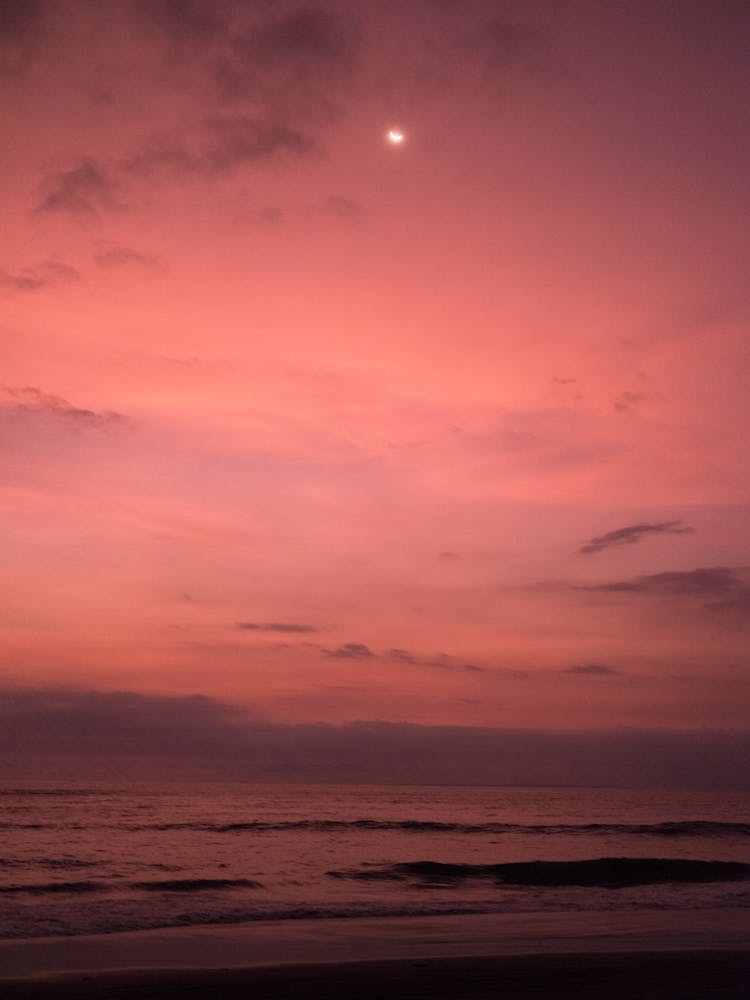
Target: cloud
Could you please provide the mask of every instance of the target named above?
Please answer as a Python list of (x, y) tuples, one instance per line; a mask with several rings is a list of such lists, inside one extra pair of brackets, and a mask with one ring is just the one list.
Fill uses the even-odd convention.
[(436, 667), (442, 669), (450, 669), (461, 670), (475, 673), (484, 672), (486, 668), (473, 663), (462, 663), (446, 653), (438, 653), (431, 656), (420, 656), (405, 648), (391, 648), (385, 651), (382, 655), (393, 660), (418, 666)]
[(566, 674), (597, 676), (614, 676), (619, 674), (619, 671), (611, 667), (601, 664), (591, 663), (571, 666), (561, 671)]
[(704, 612), (724, 615), (726, 623), (744, 624), (750, 617), (750, 583), (746, 571), (725, 567), (708, 567), (685, 571), (677, 571), (638, 576), (632, 579), (577, 587), (577, 589), (628, 595), (644, 595), (655, 598), (666, 598), (673, 597), (693, 602), (692, 607), (697, 604)]
[(494, 18), (483, 23), (477, 33), (477, 37), (481, 38), (482, 50), (489, 67), (498, 70), (505, 70), (508, 66), (520, 62), (537, 60), (546, 50), (548, 43), (548, 35), (546, 31), (527, 23), (515, 22), (499, 18)]
[(462, 39), (464, 51), (471, 51), (471, 63), (481, 74), (480, 80), (490, 91), (500, 95), (505, 94), (509, 86), (515, 79), (519, 71), (536, 75), (548, 75), (550, 71), (550, 35), (547, 28), (529, 23), (497, 17), (482, 21), (476, 25), (475, 29)]
[(147, 178), (162, 172), (178, 175), (198, 175), (207, 176), (227, 174), (240, 167), (283, 155), (304, 156), (313, 152), (316, 144), (312, 137), (299, 129), (261, 117), (250, 115), (208, 116), (202, 121), (197, 138), (192, 147), (185, 142), (162, 135), (153, 136), (123, 164), (123, 171), (130, 175)]
[(742, 592), (745, 586), (741, 577), (737, 570), (724, 567), (710, 567), (684, 571), (665, 572), (639, 576), (631, 580), (586, 586), (582, 589), (614, 592), (660, 594), (668, 594), (703, 597), (721, 597)]
[[(283, 156), (301, 157), (311, 154), (317, 146), (313, 137), (300, 129), (256, 115), (206, 116), (198, 126), (193, 144), (162, 134), (154, 134), (135, 152), (117, 162), (106, 164), (86, 156), (70, 169), (50, 175), (42, 184), (42, 198), (33, 210), (36, 214), (64, 212), (80, 218), (95, 218), (104, 210), (123, 207), (119, 197), (127, 184), (166, 173), (172, 176), (198, 175), (208, 177), (227, 174), (243, 166)], [(136, 252), (113, 248), (101, 253), (97, 262), (102, 266), (127, 262), (154, 263)]]
[(608, 548), (638, 543), (645, 535), (656, 534), (685, 534), (694, 532), (691, 526), (683, 526), (682, 520), (651, 523), (644, 522), (614, 530), (593, 538), (577, 550), (582, 554), (593, 554)]
[(51, 259), (40, 263), (34, 267), (22, 268), (18, 273), (12, 273), (0, 267), (0, 288), (18, 292), (32, 292), (41, 290), (51, 285), (82, 280), (82, 275), (73, 267)]
[(226, 0), (132, 0), (132, 9), (143, 24), (159, 32), (179, 53), (186, 46), (203, 48), (227, 32), (227, 21), (224, 15), (230, 10)]
[(400, 648), (392, 648), (387, 651), (386, 655), (391, 658), (411, 663), (419, 662), (416, 656), (408, 650)]
[(244, 621), (242, 622), (237, 622), (235, 627), (240, 630), (247, 631), (266, 631), (278, 633), (293, 634), (308, 634), (320, 631), (315, 627), (307, 624), (287, 623), (270, 623), (264, 624)]
[(316, 143), (310, 136), (295, 128), (269, 120), (259, 120), (251, 116), (239, 115), (209, 118), (206, 122), (209, 140), (199, 162), (203, 170), (210, 173), (228, 171), (237, 166), (267, 158), (279, 153), (295, 155), (306, 155), (314, 149)]
[(301, 111), (312, 111), (317, 116), (330, 114), (337, 97), (345, 96), (340, 90), (340, 85), (354, 76), (358, 67), (360, 36), (358, 21), (351, 15), (309, 7), (284, 13), (257, 23), (233, 39), (230, 57), (219, 66), (216, 76), (217, 82), (226, 95), (234, 97), (249, 96), (262, 97), (268, 105), (286, 113), (297, 114)]
[(74, 406), (62, 397), (46, 393), (33, 386), (10, 387), (6, 385), (4, 392), (11, 402), (11, 408), (18, 413), (33, 413), (51, 416), (72, 427), (87, 427), (105, 429), (124, 422), (125, 418), (122, 414), (112, 411), (98, 411)]
[(277, 724), (259, 719), (249, 709), (200, 696), (164, 697), (119, 691), (105, 692), (51, 688), (47, 689), (4, 689), (0, 694), (0, 773), (39, 774), (39, 766), (51, 766), (50, 773), (67, 773), (78, 778), (144, 776), (157, 769), (166, 776), (214, 775), (259, 780), (292, 780), (459, 784), (568, 784), (643, 787), (748, 787), (749, 732), (621, 730), (575, 732), (435, 726), (364, 721), (341, 724)]
[(105, 269), (131, 265), (136, 265), (151, 268), (157, 268), (161, 266), (157, 257), (145, 254), (123, 245), (110, 242), (100, 242), (93, 255), (95, 263), (100, 267)]
[(365, 208), (359, 203), (351, 199), (341, 196), (330, 196), (322, 201), (318, 207), (320, 211), (326, 214), (332, 215), (351, 223), (358, 223), (362, 221), (367, 213)]
[(111, 170), (90, 157), (84, 157), (78, 164), (70, 169), (49, 176), (42, 185), (43, 197), (34, 209), (35, 213), (67, 212), (78, 217), (96, 217), (102, 209), (115, 207), (120, 187), (119, 181)]
[(371, 658), (376, 655), (367, 645), (360, 643), (354, 643), (350, 642), (342, 645), (332, 650), (326, 650), (323, 652), (332, 657), (338, 658), (361, 659)]
[(33, 57), (43, 33), (44, 25), (52, 6), (45, 0), (4, 0), (0, 5), (0, 75), (15, 75), (25, 70)]
[(624, 391), (617, 396), (613, 403), (613, 408), (619, 412), (628, 412), (636, 405), (651, 398), (646, 394), (630, 391)]

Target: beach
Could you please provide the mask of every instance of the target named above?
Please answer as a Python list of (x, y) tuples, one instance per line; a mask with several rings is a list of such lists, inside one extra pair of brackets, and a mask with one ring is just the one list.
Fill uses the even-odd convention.
[(746, 996), (750, 973), (750, 954), (746, 910), (692, 912), (493, 914), (450, 916), (281, 921), (245, 924), (0, 942), (0, 982), (3, 998), (137, 998), (302, 997), (567, 997), (738, 998)]

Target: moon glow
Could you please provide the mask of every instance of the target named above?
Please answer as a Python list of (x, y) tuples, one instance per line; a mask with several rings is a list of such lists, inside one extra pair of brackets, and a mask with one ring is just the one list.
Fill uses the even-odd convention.
[(401, 144), (404, 140), (405, 137), (403, 132), (398, 129), (391, 129), (388, 133), (388, 138), (389, 142), (395, 145)]

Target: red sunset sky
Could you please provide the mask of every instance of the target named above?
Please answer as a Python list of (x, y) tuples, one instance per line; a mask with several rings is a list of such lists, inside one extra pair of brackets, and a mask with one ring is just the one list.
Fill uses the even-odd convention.
[[(0, 7), (0, 200), (0, 411), (3, 542), (0, 681), (4, 690), (60, 688), (160, 696), (204, 695), (276, 723), (382, 721), (477, 727), (743, 729), (747, 720), (750, 591), (748, 289), (750, 22), (747, 5), (732, 0), (539, 2), (156, 0), (11, 0)], [(394, 126), (406, 135), (400, 146), (386, 140)]]

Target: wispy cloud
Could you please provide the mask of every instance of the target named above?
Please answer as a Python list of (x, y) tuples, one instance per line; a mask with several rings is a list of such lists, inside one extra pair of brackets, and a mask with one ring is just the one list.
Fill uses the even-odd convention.
[(566, 674), (594, 676), (615, 676), (621, 673), (617, 670), (604, 664), (591, 663), (573, 665), (561, 671)]
[(718, 597), (736, 593), (744, 588), (744, 583), (741, 575), (736, 569), (723, 567), (709, 567), (685, 571), (664, 572), (655, 574), (642, 575), (630, 580), (590, 585), (582, 589), (627, 593), (666, 594), (705, 597)]
[(125, 419), (123, 415), (114, 411), (98, 411), (73, 405), (62, 397), (46, 393), (36, 387), (30, 386), (13, 387), (5, 386), (3, 390), (11, 408), (17, 412), (51, 415), (71, 427), (86, 427), (104, 429), (124, 423)]
[(336, 94), (332, 87), (337, 88), (356, 74), (359, 62), (360, 32), (358, 21), (352, 14), (345, 14), (310, 7), (284, 12), (257, 22), (233, 39), (228, 57), (219, 67), (216, 78), (226, 95), (232, 97), (262, 96), (268, 104), (287, 114), (295, 114), (312, 108), (317, 116), (331, 111)]
[(326, 198), (320, 203), (318, 207), (321, 212), (337, 217), (347, 222), (355, 224), (361, 222), (365, 217), (367, 213), (363, 205), (352, 199), (342, 196), (331, 196)]
[(231, 8), (224, 0), (131, 0), (134, 13), (144, 26), (158, 32), (172, 48), (181, 54), (186, 47), (191, 51), (197, 48), (204, 49), (226, 34), (229, 28), (229, 23), (226, 15)]
[(631, 579), (578, 586), (576, 589), (619, 595), (650, 598), (656, 600), (673, 599), (687, 602), (691, 609), (697, 608), (711, 615), (722, 614), (727, 624), (744, 625), (750, 618), (750, 580), (746, 570), (727, 567), (704, 567), (686, 571), (675, 571), (637, 576)]
[(99, 267), (107, 269), (133, 265), (150, 268), (157, 268), (161, 266), (158, 258), (152, 255), (145, 254), (129, 247), (111, 242), (99, 242), (95, 250), (93, 256), (95, 262)]
[(38, 214), (60, 212), (66, 212), (79, 217), (96, 217), (101, 210), (114, 207), (118, 202), (120, 184), (112, 169), (92, 157), (85, 157), (69, 169), (49, 175), (42, 184), (42, 196), (34, 211)]
[(52, 285), (83, 280), (78, 269), (51, 259), (42, 262), (32, 267), (25, 267), (14, 273), (0, 267), (0, 289), (18, 292), (36, 292)]
[(365, 644), (349, 642), (342, 645), (334, 649), (324, 650), (327, 655), (336, 658), (359, 659), (366, 659), (375, 657), (376, 654)]
[(643, 536), (658, 534), (666, 534), (675, 535), (693, 533), (693, 528), (683, 524), (682, 520), (652, 523), (643, 522), (610, 531), (601, 536), (595, 537), (578, 549), (580, 554), (594, 554), (609, 548), (634, 544), (642, 540)]
[(170, 136), (154, 135), (122, 165), (123, 173), (143, 177), (150, 177), (157, 173), (215, 175), (228, 173), (239, 167), (263, 161), (279, 155), (301, 156), (310, 154), (315, 149), (315, 140), (299, 128), (262, 116), (246, 114), (216, 115), (204, 118), (198, 129), (193, 144)]
[(273, 623), (259, 623), (246, 621), (236, 622), (236, 628), (243, 631), (253, 631), (268, 632), (290, 634), (310, 634), (319, 631), (316, 627), (307, 624), (275, 622)]

